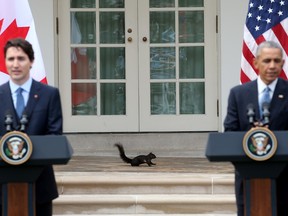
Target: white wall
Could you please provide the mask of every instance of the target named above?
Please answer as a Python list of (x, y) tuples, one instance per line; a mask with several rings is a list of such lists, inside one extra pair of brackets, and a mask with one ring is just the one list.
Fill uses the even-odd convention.
[(55, 22), (55, 18), (53, 18), (53, 0), (29, 0), (30, 7), (34, 20), (36, 28), (36, 32), (37, 34), (44, 63), (48, 84), (53, 85), (57, 85), (57, 74), (56, 72), (57, 66), (55, 62), (55, 51), (54, 53), (55, 48), (54, 44), (55, 40), (54, 41), (55, 33), (55, 28), (54, 24)]
[(219, 82), (220, 90), (220, 127), (223, 131), (223, 122), (226, 115), (227, 105), (227, 101), (230, 89), (232, 87), (240, 83), (240, 66), (242, 45), (244, 24), (245, 24), (248, 7), (249, 0), (220, 0), (219, 3), (220, 23), (219, 46), (219, 55), (220, 84)]

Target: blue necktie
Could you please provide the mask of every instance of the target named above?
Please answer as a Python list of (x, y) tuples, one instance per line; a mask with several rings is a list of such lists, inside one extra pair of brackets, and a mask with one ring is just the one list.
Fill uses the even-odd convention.
[(260, 109), (260, 115), (262, 118), (263, 108), (263, 103), (268, 103), (269, 105), (270, 101), (270, 95), (269, 91), (270, 93), (270, 88), (267, 86), (264, 90), (262, 95), (260, 99), (259, 105)]
[(20, 86), (20, 88), (18, 88), (16, 92), (17, 92), (16, 108), (17, 113), (19, 118), (21, 118), (25, 105), (24, 100), (24, 98), (22, 94), (23, 90)]

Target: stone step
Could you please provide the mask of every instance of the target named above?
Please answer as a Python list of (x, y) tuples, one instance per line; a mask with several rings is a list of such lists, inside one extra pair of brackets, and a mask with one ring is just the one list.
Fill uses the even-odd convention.
[[(65, 214), (65, 215), (63, 215), (61, 214), (61, 215), (60, 214), (53, 214), (53, 216), (108, 216), (109, 215), (111, 216), (111, 215), (117, 215), (117, 216), (141, 216), (141, 215), (144, 216), (145, 215), (145, 216), (155, 216), (155, 214), (118, 214), (118, 213), (117, 214)], [(226, 214), (226, 213), (221, 213), (221, 214), (168, 214), (168, 216), (237, 216), (237, 214), (235, 213), (230, 214), (228, 213)], [(157, 216), (165, 215), (164, 214), (157, 214)], [(167, 214), (165, 214), (167, 216)]]
[(87, 214), (91, 215), (112, 214), (120, 215), (151, 214), (155, 215), (168, 214), (170, 215), (183, 214), (207, 216), (210, 215), (234, 215), (236, 210), (234, 191), (234, 174), (214, 174), (192, 173), (178, 173), (126, 172), (56, 172), (56, 178), (60, 194), (60, 197), (54, 201), (54, 213), (57, 215), (83, 215)]
[(57, 172), (56, 177), (59, 193), (63, 195), (76, 194), (145, 194), (223, 194), (234, 194), (234, 174), (212, 174), (178, 173), (146, 173), (116, 172), (63, 172), (65, 173)]
[(54, 214), (98, 214), (156, 214), (223, 214), (235, 214), (236, 209), (235, 206), (235, 199), (234, 195), (227, 195), (223, 194), (214, 195), (192, 194), (194, 195), (181, 194), (157, 195), (153, 194), (141, 195), (106, 195), (101, 194), (97, 195), (62, 195), (54, 201)]

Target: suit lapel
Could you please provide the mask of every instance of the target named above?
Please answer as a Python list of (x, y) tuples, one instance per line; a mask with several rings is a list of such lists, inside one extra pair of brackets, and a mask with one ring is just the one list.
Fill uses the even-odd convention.
[(29, 95), (29, 97), (25, 111), (26, 111), (28, 117), (29, 119), (29, 115), (30, 117), (34, 109), (35, 105), (36, 105), (39, 98), (39, 92), (41, 88), (41, 85), (34, 80), (33, 79)]
[(1, 108), (3, 111), (4, 115), (11, 114), (13, 119), (13, 128), (18, 128), (18, 126), (19, 120), (17, 115), (16, 112), (13, 102), (11, 90), (9, 86), (9, 84), (8, 82), (2, 85), (4, 86), (1, 87), (0, 96), (0, 101), (4, 101), (6, 102), (0, 105), (2, 106)]

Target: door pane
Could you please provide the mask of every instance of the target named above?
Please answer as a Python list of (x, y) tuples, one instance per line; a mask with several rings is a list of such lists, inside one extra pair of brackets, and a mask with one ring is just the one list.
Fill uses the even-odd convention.
[(179, 42), (182, 43), (191, 43), (204, 42), (204, 15), (203, 11), (180, 11), (179, 14)]
[(174, 7), (175, 5), (175, 0), (150, 0), (150, 6), (148, 7), (153, 8), (161, 8), (170, 7)]
[(170, 43), (175, 42), (175, 13), (176, 12), (172, 11), (165, 12), (150, 12), (150, 33), (151, 43)]
[(102, 8), (124, 8), (124, 0), (100, 0), (99, 3), (99, 7)]
[(169, 83), (165, 82), (167, 83), (151, 83), (151, 88), (150, 86), (151, 92), (151, 114), (158, 114), (156, 115), (165, 114), (176, 114), (176, 88), (175, 83)]
[(175, 47), (155, 47), (150, 49), (150, 78), (153, 79), (170, 79), (175, 78), (176, 72), (175, 68), (176, 64), (175, 59)]
[(76, 48), (71, 48), (71, 78), (74, 79), (95, 79), (96, 77), (96, 48), (78, 47), (74, 47)]
[(96, 41), (96, 16), (95, 12), (71, 12), (71, 23), (70, 21), (71, 29), (71, 43), (74, 44), (86, 43), (85, 44), (91, 43), (95, 43)]
[(205, 114), (205, 110), (204, 95), (205, 95), (204, 82), (196, 82), (192, 83), (180, 83), (180, 114)]
[(204, 5), (203, 0), (179, 0), (179, 6), (182, 7), (203, 7)]
[(126, 100), (126, 93), (125, 84), (123, 83), (102, 83), (100, 88), (101, 94), (101, 115), (125, 115), (126, 113), (126, 104), (125, 106)]
[(121, 47), (122, 48), (101, 48), (100, 51), (100, 78), (103, 79), (125, 79), (125, 48)]
[(95, 0), (70, 0), (70, 7), (73, 8), (95, 8)]
[(179, 50), (180, 55), (179, 56), (179, 76), (181, 79), (194, 78), (204, 78), (204, 47), (202, 46), (196, 46), (194, 47), (180, 47)]
[(72, 90), (71, 88), (72, 96), (72, 115), (96, 115), (97, 113), (97, 101), (96, 88), (96, 84), (88, 83), (72, 83)]
[(100, 12), (100, 34), (101, 32), (100, 39), (100, 43), (105, 44), (110, 44), (108, 43), (115, 44), (123, 44), (125, 41), (125, 23), (124, 12)]

